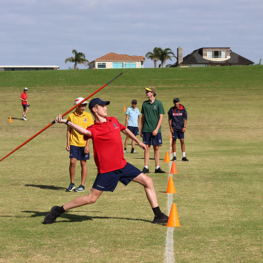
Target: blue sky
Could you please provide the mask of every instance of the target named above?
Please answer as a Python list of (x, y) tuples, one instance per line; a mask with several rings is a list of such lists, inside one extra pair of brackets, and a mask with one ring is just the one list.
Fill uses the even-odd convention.
[[(84, 53), (89, 62), (110, 52), (132, 55), (145, 55), (148, 51), (152, 51), (154, 47), (171, 48), (175, 53), (178, 46), (184, 47), (184, 56), (201, 47), (229, 47), (235, 52), (257, 63), (263, 56), (263, 0), (161, 0), (135, 0), (131, 1), (119, 0), (30, 0), (0, 0), (0, 65), (59, 65), (61, 69), (68, 69), (73, 63), (64, 64), (65, 58), (70, 57), (73, 49)], [(153, 67), (153, 62), (147, 59), (144, 67)], [(177, 60), (173, 60), (166, 63), (172, 63)]]

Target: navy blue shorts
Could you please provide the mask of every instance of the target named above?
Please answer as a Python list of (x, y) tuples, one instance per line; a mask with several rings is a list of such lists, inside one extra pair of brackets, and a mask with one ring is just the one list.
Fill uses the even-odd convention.
[(148, 132), (143, 132), (143, 143), (147, 145), (162, 145), (162, 137), (161, 133), (159, 133), (155, 136), (151, 135), (153, 134)]
[(29, 105), (22, 105), (24, 111), (25, 110), (26, 110), (27, 107), (29, 107)]
[(176, 132), (172, 133), (172, 138), (174, 139), (178, 139), (176, 138), (180, 139), (184, 139), (184, 132), (178, 131), (174, 131)]
[(90, 158), (90, 154), (88, 153), (84, 153), (84, 148), (86, 147), (79, 147), (72, 145), (70, 145), (70, 154), (69, 158), (74, 158), (78, 160), (89, 160)]
[(128, 126), (127, 127), (135, 136), (139, 135), (139, 131), (138, 127)]
[(105, 173), (98, 173), (94, 183), (92, 188), (94, 188), (101, 191), (109, 191), (113, 192), (117, 185), (119, 181), (125, 185), (128, 185), (130, 181), (131, 181), (140, 174), (142, 173), (140, 170), (129, 163), (128, 163), (121, 169)]

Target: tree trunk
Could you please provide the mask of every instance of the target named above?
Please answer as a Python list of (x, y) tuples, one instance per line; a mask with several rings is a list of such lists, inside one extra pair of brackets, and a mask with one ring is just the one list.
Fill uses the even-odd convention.
[(157, 60), (154, 60), (154, 68), (157, 68)]
[(75, 62), (74, 67), (74, 69), (77, 69), (77, 62)]

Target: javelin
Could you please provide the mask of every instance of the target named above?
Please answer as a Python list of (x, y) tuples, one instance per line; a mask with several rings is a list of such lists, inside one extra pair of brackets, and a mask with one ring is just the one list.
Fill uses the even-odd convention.
[[(98, 92), (106, 86), (112, 82), (116, 79), (123, 74), (123, 72), (121, 73), (112, 79), (97, 90), (84, 99), (76, 105), (62, 115), (62, 118), (70, 112), (77, 107), (82, 104), (82, 102), (86, 101), (87, 100)], [(6, 158), (20, 148), (37, 136), (48, 128), (54, 124), (55, 124), (55, 120), (48, 125), (37, 133), (22, 144), (8, 154), (0, 160), (0, 162)]]

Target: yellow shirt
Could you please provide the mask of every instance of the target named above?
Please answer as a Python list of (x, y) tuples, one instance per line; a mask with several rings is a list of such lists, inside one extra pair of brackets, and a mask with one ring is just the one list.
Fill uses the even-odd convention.
[[(71, 121), (71, 122), (80, 126), (86, 129), (90, 126), (94, 124), (93, 118), (92, 117), (90, 113), (84, 111), (82, 115), (79, 115), (75, 112), (71, 113), (67, 118), (67, 120)], [(80, 134), (76, 131), (73, 129), (71, 129), (70, 140), (70, 145), (73, 145), (79, 147), (85, 147), (86, 145), (86, 141), (84, 140), (84, 136)]]

